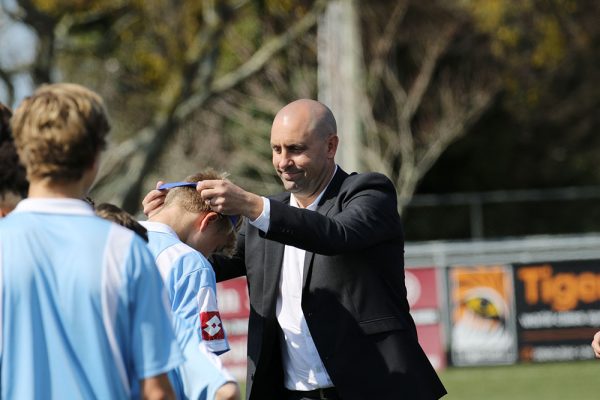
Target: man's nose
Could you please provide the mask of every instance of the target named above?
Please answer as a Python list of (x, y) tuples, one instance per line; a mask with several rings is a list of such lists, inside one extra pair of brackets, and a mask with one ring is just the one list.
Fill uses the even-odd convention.
[(279, 157), (278, 164), (278, 165), (280, 169), (284, 169), (288, 167), (292, 164), (292, 159), (289, 157), (288, 156), (287, 152), (283, 151), (282, 151)]

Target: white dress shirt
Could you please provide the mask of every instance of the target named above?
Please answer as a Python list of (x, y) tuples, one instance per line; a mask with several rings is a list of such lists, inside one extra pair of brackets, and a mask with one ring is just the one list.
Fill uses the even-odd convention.
[[(284, 251), (283, 262), (276, 307), (276, 316), (283, 333), (281, 337), (282, 357), (284, 372), (284, 384), (287, 389), (305, 391), (320, 388), (332, 387), (333, 384), (322, 362), (310, 333), (301, 306), (302, 287), (304, 262), (306, 251), (295, 247), (286, 245)], [(270, 220), (270, 201), (263, 197), (263, 212), (258, 218), (250, 223), (267, 233)], [(326, 189), (326, 187), (306, 209), (315, 211)], [(292, 193), (290, 199), (290, 206), (299, 207), (295, 197)]]

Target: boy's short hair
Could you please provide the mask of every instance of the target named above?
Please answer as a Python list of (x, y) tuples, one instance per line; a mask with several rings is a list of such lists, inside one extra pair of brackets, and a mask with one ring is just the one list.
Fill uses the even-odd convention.
[[(181, 186), (170, 189), (165, 198), (165, 207), (175, 202), (186, 211), (194, 213), (207, 212), (211, 211), (210, 205), (205, 202), (198, 191), (193, 187)], [(183, 181), (186, 182), (196, 182), (204, 180), (219, 180), (224, 179), (225, 174), (220, 174), (214, 170), (210, 169), (205, 170), (200, 172), (186, 177)]]
[(13, 141), (12, 136), (10, 130), (10, 119), (12, 115), (12, 112), (9, 107), (1, 103), (0, 104), (0, 145), (7, 141)]
[(28, 186), (25, 169), (21, 164), (13, 143), (9, 141), (0, 144), (0, 201), (7, 193), (12, 193), (23, 198), (27, 196)]
[(92, 165), (100, 151), (105, 147), (107, 134), (110, 128), (106, 111), (101, 97), (93, 91), (77, 84), (62, 83), (41, 86), (32, 96), (25, 98), (15, 111), (12, 120), (12, 131), (17, 151), (27, 171), (27, 177), (30, 181), (47, 178), (54, 181), (76, 181), (82, 177), (84, 171)]
[[(172, 204), (176, 204), (186, 211), (194, 213), (207, 212), (211, 211), (211, 207), (202, 199), (201, 194), (197, 191), (195, 187), (183, 186), (170, 189), (165, 198), (164, 206), (166, 207)], [(226, 255), (232, 255), (235, 244), (235, 234), (239, 224), (239, 218), (237, 218), (238, 223), (232, 227), (232, 219), (219, 213), (221, 217), (219, 223), (219, 227), (222, 232), (230, 237), (229, 245), (219, 251)], [(207, 169), (197, 173), (186, 177), (183, 181), (188, 182), (196, 182), (204, 180), (214, 180), (225, 179), (226, 174), (220, 174), (212, 169)]]
[(8, 206), (4, 204), (5, 200), (10, 203), (10, 208), (14, 207), (13, 202), (18, 200), (27, 196), (28, 184), (24, 167), (21, 164), (14, 145), (10, 128), (10, 120), (12, 113), (10, 109), (0, 102), (0, 208)]
[(148, 243), (148, 238), (147, 229), (138, 222), (130, 213), (111, 203), (102, 203), (94, 207), (95, 209), (96, 215), (107, 220), (114, 222), (133, 231)]

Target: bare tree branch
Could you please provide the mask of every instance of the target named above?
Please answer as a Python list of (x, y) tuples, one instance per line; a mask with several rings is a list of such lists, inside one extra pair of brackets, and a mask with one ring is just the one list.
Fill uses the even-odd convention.
[(32, 78), (35, 85), (51, 82), (51, 73), (53, 68), (55, 44), (55, 30), (58, 20), (51, 16), (40, 12), (34, 4), (29, 0), (19, 0), (18, 4), (21, 8), (20, 12), (13, 16), (22, 21), (33, 28), (36, 31), (38, 40), (37, 46), (36, 57), (32, 70)]
[(265, 43), (251, 58), (234, 71), (217, 78), (212, 85), (209, 92), (198, 92), (182, 103), (178, 108), (175, 114), (177, 119), (184, 119), (200, 106), (206, 100), (209, 95), (215, 95), (223, 92), (237, 85), (242, 81), (259, 71), (273, 56), (315, 25), (318, 17), (322, 12), (327, 2), (323, 0), (319, 0), (307, 14), (287, 31)]
[(458, 26), (457, 24), (453, 24), (448, 28), (434, 37), (433, 41), (426, 49), (424, 59), (418, 73), (409, 90), (407, 95), (406, 102), (403, 107), (402, 112), (402, 119), (409, 122), (413, 118), (429, 86), (438, 61), (447, 48)]
[(386, 65), (385, 61), (388, 57), (390, 51), (396, 42), (395, 38), (406, 13), (409, 4), (408, 0), (397, 1), (397, 2), (387, 22), (382, 35), (374, 46), (373, 58), (368, 69), (367, 84), (367, 90), (372, 98), (376, 97), (381, 83), (380, 77)]
[(471, 100), (470, 104), (464, 105), (461, 110), (454, 109), (445, 113), (443, 118), (436, 125), (434, 133), (432, 135), (435, 139), (430, 142), (417, 163), (418, 179), (421, 179), (429, 170), (449, 145), (468, 132), (471, 126), (491, 107), (498, 92), (497, 88), (492, 87), (487, 90), (476, 90), (470, 97)]
[[(133, 211), (137, 208), (144, 177), (157, 160), (160, 159), (162, 149), (166, 146), (169, 137), (173, 135), (182, 122), (176, 115), (176, 107), (192, 94), (190, 89), (196, 81), (198, 86), (205, 87), (212, 74), (210, 70), (214, 70), (215, 53), (226, 26), (226, 22), (222, 14), (212, 15), (212, 20), (196, 35), (211, 38), (211, 40), (197, 39), (189, 54), (188, 63), (184, 66), (180, 75), (174, 74), (174, 82), (166, 85), (164, 93), (160, 96), (162, 100), (162, 109), (155, 111), (155, 117), (152, 124), (144, 128), (134, 136), (119, 145), (120, 151), (110, 152), (104, 165), (97, 183), (98, 193), (110, 181), (111, 201), (122, 205), (125, 209)], [(127, 169), (127, 173), (122, 173), (123, 169)], [(208, 66), (202, 68), (203, 63)], [(207, 64), (214, 64), (212, 68)]]
[(470, 129), (493, 104), (499, 92), (499, 85), (495, 82), (490, 82), (480, 77), (472, 80), (479, 83), (473, 88), (463, 85), (451, 87), (449, 80), (441, 80), (439, 94), (442, 110), (439, 118), (432, 128), (431, 132), (424, 132), (421, 136), (425, 142), (421, 145), (412, 165), (402, 164), (402, 168), (409, 168), (409, 173), (399, 174), (397, 182), (398, 188), (398, 199), (401, 209), (410, 201), (418, 183), (432, 167), (449, 145), (465, 135)]
[[(201, 89), (189, 94), (182, 92), (180, 97), (175, 95), (162, 111), (158, 113), (152, 125), (144, 128), (133, 137), (119, 144), (117, 149), (111, 151), (104, 164), (97, 186), (99, 192), (110, 181), (110, 191), (113, 195), (111, 201), (121, 205), (126, 209), (132, 211), (138, 208), (138, 203), (143, 179), (147, 172), (158, 160), (168, 137), (173, 134), (182, 122), (188, 118), (206, 102), (211, 97), (224, 92), (234, 87), (260, 70), (273, 56), (314, 26), (326, 3), (326, 0), (318, 0), (308, 13), (287, 31), (265, 43), (250, 59), (234, 71), (215, 80), (203, 90)], [(218, 43), (215, 37), (223, 35), (224, 27), (221, 23), (213, 33), (214, 37), (211, 43)], [(182, 81), (181, 87), (190, 87), (190, 81)]]
[[(417, 185), (451, 143), (467, 133), (471, 127), (493, 103), (499, 87), (493, 80), (481, 77), (463, 82), (459, 78), (468, 72), (459, 67), (455, 70), (451, 80), (438, 73), (446, 53), (454, 41), (454, 37), (462, 23), (462, 19), (452, 15), (436, 16), (434, 32), (424, 24), (418, 40), (405, 44), (399, 43), (397, 37), (410, 2), (402, 1), (396, 4), (390, 17), (385, 16), (387, 25), (380, 37), (376, 39), (375, 59), (369, 67), (369, 100), (361, 111), (367, 128), (366, 147), (363, 158), (368, 167), (385, 173), (394, 181), (397, 188), (400, 212), (413, 195)], [(397, 60), (389, 58), (388, 54), (401, 46), (408, 46), (410, 53), (407, 67), (397, 64)], [(415, 76), (409, 81), (404, 80), (409, 73), (401, 70), (408, 67), (416, 65)], [(383, 112), (374, 108), (379, 106), (383, 96), (387, 106)]]

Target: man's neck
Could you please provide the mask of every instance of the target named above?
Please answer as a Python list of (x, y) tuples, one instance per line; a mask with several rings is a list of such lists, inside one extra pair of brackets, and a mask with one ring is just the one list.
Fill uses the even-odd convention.
[(188, 236), (191, 224), (188, 221), (188, 217), (185, 212), (181, 212), (173, 207), (165, 207), (148, 219), (149, 221), (162, 223), (169, 226), (176, 234), (180, 240), (184, 242), (187, 237)]
[(162, 223), (170, 227), (176, 234), (180, 241), (195, 249), (206, 257), (208, 253), (206, 248), (203, 247), (202, 243), (197, 243), (193, 244), (187, 240), (196, 228), (195, 227), (195, 219), (197, 218), (197, 214), (186, 212), (176, 208), (165, 207), (148, 219), (148, 221)]
[(302, 196), (298, 194), (293, 194), (300, 208), (306, 208), (311, 205), (328, 186), (337, 170), (336, 164), (332, 164), (331, 168), (329, 168), (329, 172), (325, 175), (322, 181), (317, 190), (313, 193), (307, 196)]
[(83, 198), (87, 194), (88, 186), (80, 180), (75, 182), (52, 182), (47, 179), (43, 179), (30, 182), (28, 194), (28, 198)]

